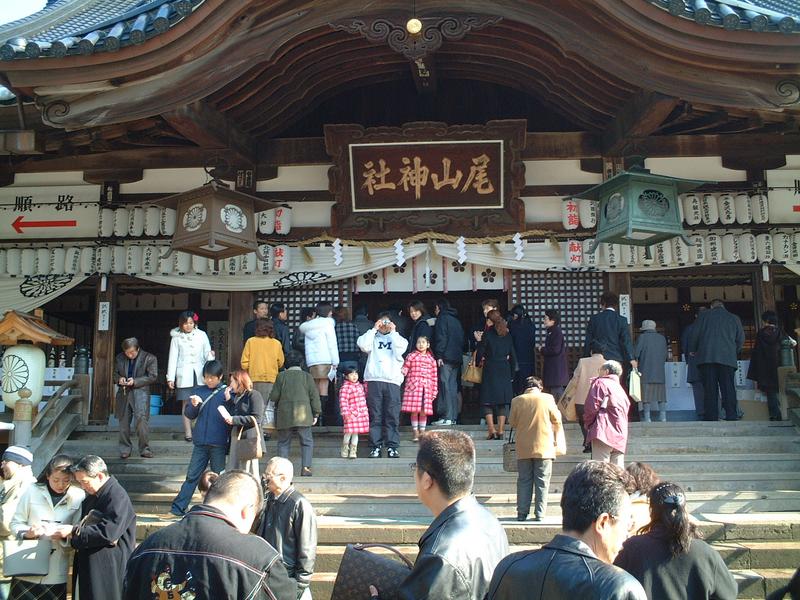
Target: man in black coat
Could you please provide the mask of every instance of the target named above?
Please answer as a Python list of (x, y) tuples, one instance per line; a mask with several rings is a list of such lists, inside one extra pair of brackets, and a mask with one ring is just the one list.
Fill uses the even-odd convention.
[(291, 342), (291, 337), (289, 327), (287, 323), (288, 317), (288, 312), (286, 306), (282, 303), (273, 303), (270, 307), (269, 311), (273, 324), (275, 332), (275, 339), (278, 339), (281, 343), (285, 357), (292, 349)]
[(259, 600), (297, 600), (296, 582), (289, 577), (278, 552), (261, 537), (249, 534), (252, 524), (262, 505), (261, 485), (253, 475), (239, 470), (229, 470), (213, 480), (202, 504), (196, 505), (179, 521), (149, 536), (136, 550), (128, 562), (124, 586), (124, 600), (137, 600), (151, 598), (192, 598), (196, 600), (216, 600), (224, 598)]
[(81, 522), (72, 529), (71, 545), (76, 550), (73, 567), (73, 588), (81, 600), (120, 600), (122, 596), (122, 585), (126, 563), (135, 546), (136, 516), (128, 494), (115, 478), (111, 477), (103, 459), (94, 455), (86, 455), (72, 469), (76, 481), (87, 494), (81, 509)]
[(627, 319), (618, 314), (619, 297), (611, 292), (604, 292), (600, 298), (601, 311), (590, 317), (587, 327), (584, 345), (584, 357), (591, 356), (590, 349), (592, 342), (599, 343), (604, 349), (603, 355), (608, 360), (615, 360), (625, 365), (629, 363), (635, 367), (635, 362), (633, 358), (633, 350), (628, 323)]
[(130, 455), (132, 447), (131, 438), (131, 420), (134, 418), (140, 456), (150, 459), (154, 456), (149, 446), (149, 420), (150, 386), (156, 382), (158, 377), (157, 359), (155, 355), (140, 349), (138, 339), (133, 337), (123, 340), (121, 353), (116, 356), (114, 377), (118, 387), (116, 398), (115, 415), (119, 421), (119, 438), (120, 458), (127, 459)]
[(253, 304), (253, 310), (254, 318), (246, 323), (243, 328), (243, 344), (247, 342), (248, 339), (255, 336), (255, 330), (258, 319), (265, 319), (269, 317), (268, 304), (262, 300), (256, 300)]
[(441, 299), (436, 302), (434, 311), (436, 318), (433, 343), (433, 353), (437, 360), (438, 367), (439, 393), (437, 405), (439, 420), (433, 422), (432, 425), (455, 425), (459, 415), (458, 402), (458, 372), (462, 362), (462, 355), (464, 343), (464, 331), (455, 311), (446, 299)]

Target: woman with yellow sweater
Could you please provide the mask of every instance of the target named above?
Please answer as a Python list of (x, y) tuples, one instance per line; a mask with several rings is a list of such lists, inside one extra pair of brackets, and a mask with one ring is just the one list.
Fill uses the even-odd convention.
[(264, 399), (268, 399), (279, 370), (284, 365), (284, 355), (281, 342), (274, 337), (275, 333), (272, 321), (267, 319), (257, 319), (255, 330), (255, 336), (248, 339), (245, 345), (241, 358), (241, 367), (248, 372), (253, 383), (253, 387), (259, 392)]

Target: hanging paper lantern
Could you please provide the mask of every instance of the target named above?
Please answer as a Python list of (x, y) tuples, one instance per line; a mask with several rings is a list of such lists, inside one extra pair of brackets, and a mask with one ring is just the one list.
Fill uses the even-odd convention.
[(65, 273), (66, 252), (64, 248), (54, 248), (50, 250), (50, 273), (56, 275), (60, 275)]
[(774, 260), (783, 263), (787, 262), (791, 257), (791, 236), (785, 232), (776, 232), (772, 234), (773, 240), (773, 248)]
[(100, 214), (99, 233), (101, 237), (110, 237), (114, 235), (115, 217), (115, 210), (108, 208), (102, 208)]
[(266, 235), (270, 235), (275, 232), (276, 214), (276, 209), (270, 209), (259, 213), (258, 222), (258, 228), (260, 233)]
[(172, 253), (173, 261), (173, 272), (174, 272), (180, 275), (186, 275), (190, 271), (192, 255), (182, 251), (175, 251)]
[(582, 199), (579, 202), (579, 218), (581, 227), (588, 229), (594, 228), (597, 223), (598, 202), (594, 200)]
[[(0, 249), (0, 275), (4, 275), (7, 274), (6, 267), (6, 250), (4, 249)], [(62, 269), (63, 267), (63, 262), (62, 264)]]
[(658, 265), (662, 267), (668, 267), (672, 265), (672, 246), (671, 241), (662, 241), (655, 245), (655, 259)]
[(763, 233), (756, 236), (756, 246), (758, 261), (761, 263), (767, 263), (772, 261), (773, 257), (773, 242), (772, 235), (768, 233)]
[(753, 222), (759, 224), (767, 223), (769, 220), (769, 211), (768, 196), (765, 194), (755, 194), (750, 197), (750, 202)]
[(191, 268), (193, 273), (199, 275), (204, 275), (208, 268), (209, 259), (205, 257), (196, 255), (192, 255), (191, 262)]
[(145, 208), (145, 222), (144, 233), (148, 236), (155, 236), (159, 235), (161, 224), (161, 207), (152, 205)]
[(594, 239), (585, 239), (582, 243), (582, 264), (586, 267), (596, 267), (598, 263), (598, 252), (596, 247), (592, 252), (588, 251), (594, 246)]
[(128, 235), (130, 224), (129, 212), (127, 208), (122, 207), (115, 210), (114, 219), (114, 235), (120, 237)]
[(705, 239), (705, 247), (707, 259), (711, 264), (717, 264), (721, 263), (723, 259), (722, 254), (722, 241), (720, 236), (712, 233), (707, 235)]
[(792, 244), (791, 257), (792, 261), (796, 262), (800, 262), (800, 232), (796, 232), (792, 234)]
[(69, 247), (66, 249), (65, 262), (65, 274), (76, 274), (80, 271), (81, 261), (81, 249), (76, 247)]
[(753, 209), (751, 200), (747, 193), (741, 193), (736, 195), (735, 202), (736, 221), (740, 224), (750, 224), (753, 220)]
[(689, 261), (689, 246), (679, 237), (671, 239), (671, 245), (672, 259), (676, 264), (681, 266), (686, 265)]
[(731, 233), (729, 233), (722, 236), (722, 260), (725, 262), (735, 262), (739, 260), (738, 247), (738, 235)]
[(30, 248), (22, 249), (20, 263), (20, 273), (24, 276), (31, 276), (35, 274), (36, 270), (36, 251)]
[(747, 232), (740, 235), (738, 244), (739, 254), (739, 259), (745, 263), (752, 263), (757, 260), (756, 245), (756, 237), (751, 233)]
[(121, 245), (117, 245), (112, 248), (112, 273), (123, 274), (127, 272), (127, 250), (125, 246)]
[(637, 246), (638, 262), (639, 264), (646, 267), (652, 265), (655, 259), (655, 246)]
[(576, 230), (580, 224), (579, 207), (577, 201), (571, 198), (562, 199), (562, 224), (565, 230)]
[(258, 261), (258, 268), (262, 274), (267, 274), (271, 271), (273, 267), (274, 255), (274, 250), (271, 245), (266, 244), (262, 244), (260, 247), (261, 254), (266, 260), (263, 261), (261, 260)]
[(86, 275), (90, 275), (95, 272), (95, 248), (91, 247), (85, 247), (81, 249), (80, 271)]
[(163, 275), (167, 275), (171, 273), (173, 269), (174, 265), (174, 255), (167, 256), (168, 248), (161, 246), (158, 248), (159, 252), (159, 257), (158, 272)]
[(155, 246), (145, 246), (142, 250), (142, 264), (141, 268), (143, 273), (147, 275), (152, 275), (158, 271), (159, 263), (159, 249)]
[(161, 213), (160, 234), (167, 236), (172, 236), (175, 232), (177, 221), (177, 213), (175, 209), (169, 208), (162, 208)]
[(113, 251), (111, 247), (104, 246), (96, 249), (96, 268), (98, 272), (103, 274), (112, 272), (113, 258)]
[(601, 252), (601, 264), (613, 268), (619, 266), (621, 257), (620, 254), (620, 244), (602, 243), (600, 248)]
[(142, 247), (137, 245), (129, 245), (126, 249), (126, 274), (134, 275), (142, 271)]
[(6, 255), (6, 271), (9, 276), (18, 276), (21, 272), (21, 249), (15, 248), (8, 248)]
[(565, 266), (569, 268), (578, 268), (582, 266), (582, 259), (583, 247), (580, 241), (574, 240), (569, 240), (564, 243), (564, 250)]
[(287, 245), (279, 245), (274, 248), (274, 268), (279, 272), (289, 272), (291, 269), (291, 248)]
[(701, 206), (702, 220), (704, 224), (709, 225), (716, 224), (719, 220), (719, 215), (717, 199), (713, 194), (705, 194), (702, 199)]
[(728, 193), (723, 193), (718, 196), (717, 200), (719, 219), (722, 224), (729, 225), (736, 222), (736, 209), (735, 200), (732, 194)]
[(275, 221), (274, 232), (280, 235), (287, 235), (290, 233), (292, 224), (292, 209), (287, 206), (282, 206), (275, 209)]
[(707, 256), (705, 238), (699, 234), (695, 234), (689, 237), (692, 243), (689, 246), (689, 261), (696, 265), (707, 264)]
[(692, 226), (699, 225), (702, 221), (701, 199), (697, 194), (691, 193), (683, 195), (682, 202), (684, 219), (687, 224)]
[(50, 257), (50, 250), (47, 248), (40, 248), (36, 250), (35, 272), (39, 275), (49, 275), (51, 270)]
[(221, 261), (222, 260), (218, 261), (212, 258), (208, 258), (207, 273), (211, 275), (218, 275)]
[(257, 267), (257, 261), (255, 252), (251, 252), (241, 256), (240, 259), (240, 265), (239, 270), (243, 273), (248, 275), (252, 274), (256, 271)]
[(623, 266), (628, 267), (634, 267), (637, 265), (638, 255), (638, 246), (629, 245), (625, 244), (626, 245), (621, 245), (620, 250), (621, 259), (620, 261)]
[(145, 223), (144, 224), (145, 218), (144, 209), (141, 207), (135, 207), (130, 209), (129, 210), (129, 234), (132, 236), (139, 237), (143, 235)]
[(240, 266), (240, 256), (233, 256), (223, 259), (222, 258), (223, 268), (223, 273), (230, 275), (236, 275), (239, 270)]

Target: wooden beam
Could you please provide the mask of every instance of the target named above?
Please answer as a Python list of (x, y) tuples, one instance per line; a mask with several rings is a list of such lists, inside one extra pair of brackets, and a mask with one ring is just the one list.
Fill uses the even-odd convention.
[(665, 120), (680, 102), (677, 98), (663, 95), (655, 92), (647, 92), (641, 91), (635, 95), (621, 108), (616, 117), (606, 128), (602, 137), (602, 145), (604, 156), (623, 156), (632, 138), (645, 137), (660, 127)]
[(226, 366), (227, 372), (240, 367), (239, 358), (242, 352), (244, 344), (243, 337), (243, 328), (245, 323), (253, 318), (252, 305), (255, 295), (253, 292), (230, 292), (229, 296), (228, 351), (228, 363)]
[(83, 180), (88, 183), (101, 185), (108, 181), (114, 181), (120, 183), (133, 183), (143, 180), (143, 169), (129, 169), (90, 169), (84, 171)]
[(32, 173), (102, 169), (112, 167), (116, 169), (141, 169), (202, 167), (222, 157), (227, 159), (230, 164), (235, 164), (235, 157), (230, 151), (198, 148), (182, 146), (163, 146), (157, 147), (62, 156), (30, 158), (16, 162), (11, 166), (15, 173)]
[(237, 159), (236, 163), (249, 167), (256, 163), (257, 155), (257, 145), (250, 135), (240, 129), (225, 115), (214, 108), (203, 99), (180, 107), (161, 115), (167, 123), (182, 135), (202, 148), (209, 148), (230, 149)]
[(523, 160), (546, 160), (596, 158), (602, 156), (600, 137), (594, 134), (583, 132), (538, 132), (532, 133), (528, 132), (526, 136), (526, 146), (522, 153)]

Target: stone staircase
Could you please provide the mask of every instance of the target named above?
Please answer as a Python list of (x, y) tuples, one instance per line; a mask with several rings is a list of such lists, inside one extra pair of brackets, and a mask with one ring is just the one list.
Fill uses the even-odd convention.
[[(680, 483), (687, 490), (690, 509), (699, 521), (707, 540), (715, 545), (740, 582), (740, 598), (760, 598), (785, 583), (800, 563), (800, 434), (792, 424), (759, 422), (683, 423), (632, 423), (627, 459), (649, 462), (663, 478)], [(416, 542), (432, 519), (416, 498), (409, 466), (417, 451), (408, 431), (402, 431), (401, 459), (368, 459), (368, 445), (361, 443), (357, 461), (338, 458), (341, 437), (337, 428), (316, 428), (313, 478), (297, 478), (296, 485), (310, 500), (319, 515), (319, 537), (318, 560), (312, 589), (315, 600), (328, 599), (345, 545), (349, 542), (380, 542), (395, 545), (413, 561), (417, 551)], [(191, 449), (176, 426), (175, 431), (153, 430), (151, 444), (157, 458), (148, 460), (133, 457), (124, 461), (118, 458), (116, 432), (104, 427), (82, 427), (62, 448), (73, 455), (95, 453), (105, 457), (110, 469), (130, 493), (139, 514), (139, 539), (170, 522), (158, 517), (166, 512), (184, 477)], [(547, 514), (543, 524), (515, 522), (515, 475), (502, 470), (502, 441), (486, 441), (483, 430), (476, 426), (460, 427), (475, 439), (478, 457), (475, 491), (477, 498), (503, 521), (513, 550), (536, 547), (548, 541), (560, 529), (559, 497), (564, 480), (573, 466), (589, 456), (580, 453), (578, 426), (568, 423), (566, 431), (570, 454), (555, 461)], [(299, 447), (294, 442), (292, 457), (299, 471)], [(274, 454), (275, 443), (267, 443), (267, 456)]]

